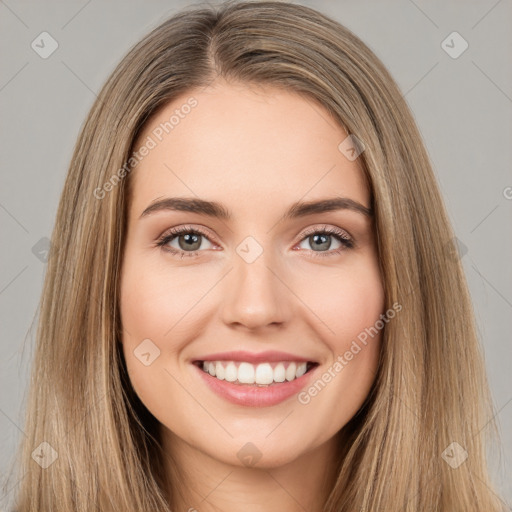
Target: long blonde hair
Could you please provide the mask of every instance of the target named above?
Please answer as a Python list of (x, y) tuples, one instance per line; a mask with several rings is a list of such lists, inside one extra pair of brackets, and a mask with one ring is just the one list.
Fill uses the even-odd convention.
[[(173, 502), (165, 487), (168, 478), (179, 488), (175, 475), (165, 475), (156, 419), (142, 405), (130, 385), (120, 345), (121, 330), (118, 299), (120, 268), (123, 252), (131, 166), (127, 167), (135, 142), (150, 116), (178, 95), (207, 85), (218, 77), (244, 84), (266, 84), (303, 94), (325, 108), (335, 121), (366, 145), (360, 159), (370, 188), (387, 309), (397, 301), (403, 309), (384, 329), (379, 369), (372, 391), (358, 414), (343, 428), (337, 481), (325, 503), (324, 512), (385, 511), (498, 511), (501, 503), (491, 490), (486, 463), (484, 435), (493, 431), (493, 411), (464, 274), (453, 244), (454, 237), (423, 142), (401, 92), (381, 62), (364, 43), (342, 25), (308, 7), (282, 2), (257, 2), (229, 2), (216, 7), (193, 6), (166, 20), (129, 51), (102, 88), (78, 136), (58, 209), (42, 297), (25, 426), (26, 435), (19, 447), (19, 490), (15, 506), (18, 512), (96, 511), (170, 511)], [(54, 462), (44, 469), (32, 455), (36, 449), (44, 451)], [(455, 454), (460, 460), (468, 456), (457, 468), (446, 461)]]

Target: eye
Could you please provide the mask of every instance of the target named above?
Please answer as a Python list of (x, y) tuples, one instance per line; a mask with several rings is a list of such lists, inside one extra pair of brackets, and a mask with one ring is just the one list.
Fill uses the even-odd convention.
[[(157, 241), (156, 245), (164, 250), (182, 258), (199, 256), (202, 249), (212, 249), (212, 247), (204, 247), (204, 242), (212, 244), (207, 233), (200, 229), (187, 226), (181, 226), (168, 231)], [(302, 244), (309, 244), (312, 249), (309, 249), (313, 255), (322, 257), (336, 255), (343, 251), (354, 247), (354, 243), (350, 236), (343, 230), (333, 227), (325, 226), (321, 228), (311, 228), (302, 234), (301, 244), (297, 247), (303, 249)], [(332, 241), (333, 237), (339, 246), (332, 248)]]
[[(321, 256), (319, 257), (337, 255), (343, 251), (354, 247), (354, 243), (350, 236), (342, 229), (333, 227), (325, 226), (322, 228), (312, 228), (303, 233), (303, 238), (299, 247), (303, 249), (302, 244), (306, 244), (309, 245), (314, 256)], [(335, 238), (335, 247), (333, 248), (332, 238)]]
[[(199, 249), (208, 249), (208, 247), (204, 247), (204, 240), (211, 244), (206, 233), (199, 229), (186, 226), (182, 226), (170, 230), (164, 234), (157, 243), (157, 246), (161, 247), (162, 249), (182, 257), (191, 257), (199, 255)], [(176, 244), (173, 246), (170, 244), (172, 243)]]

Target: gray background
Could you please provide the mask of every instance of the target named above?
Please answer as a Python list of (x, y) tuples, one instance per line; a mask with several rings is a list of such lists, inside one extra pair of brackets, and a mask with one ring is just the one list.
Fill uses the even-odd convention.
[[(512, 327), (512, 187), (512, 110), (512, 0), (452, 1), (389, 0), (383, 1), (315, 1), (296, 2), (314, 7), (340, 21), (365, 41), (386, 65), (407, 98), (429, 151), (461, 248), (462, 259), (471, 291), (504, 446), (503, 454), (492, 454), (492, 473), (505, 501), (512, 505), (512, 345), (509, 338)], [(34, 321), (46, 266), (32, 249), (42, 238), (50, 236), (62, 186), (78, 131), (100, 88), (126, 51), (152, 28), (190, 2), (164, 1), (10, 1), (0, 1), (0, 44), (3, 50), (0, 66), (1, 163), (0, 220), (2, 231), (0, 285), (1, 336), (0, 348), (0, 470), (4, 475), (13, 457), (15, 444), (24, 436), (21, 411), (24, 404), (34, 339)], [(455, 30), (469, 43), (468, 49), (457, 58), (450, 57), (440, 44)], [(46, 30), (60, 45), (52, 55), (43, 60), (30, 45)], [(11, 491), (3, 499), (5, 508), (13, 495)], [(454, 51), (462, 47), (448, 40)]]

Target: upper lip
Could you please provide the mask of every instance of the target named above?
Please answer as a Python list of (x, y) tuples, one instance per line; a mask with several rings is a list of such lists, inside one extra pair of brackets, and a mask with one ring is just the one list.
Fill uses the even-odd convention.
[(256, 353), (245, 351), (230, 351), (228, 352), (220, 352), (199, 357), (194, 359), (194, 361), (221, 361), (219, 360), (234, 361), (247, 362), (255, 364), (265, 362), (294, 361), (305, 362), (315, 362), (314, 360), (306, 358), (289, 353), (278, 351), (267, 351)]

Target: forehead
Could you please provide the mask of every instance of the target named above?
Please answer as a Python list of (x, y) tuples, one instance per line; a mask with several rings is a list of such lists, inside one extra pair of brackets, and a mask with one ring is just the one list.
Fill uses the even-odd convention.
[(158, 197), (173, 196), (193, 196), (222, 202), (236, 213), (252, 208), (256, 211), (269, 208), (270, 204), (287, 205), (300, 199), (311, 200), (337, 195), (352, 198), (368, 207), (369, 195), (359, 160), (351, 161), (337, 148), (347, 135), (322, 106), (305, 96), (268, 86), (252, 86), (220, 82), (206, 89), (193, 90), (178, 97), (163, 107), (149, 120), (137, 141), (135, 151), (148, 147), (132, 173), (132, 205), (140, 214), (148, 203)]

